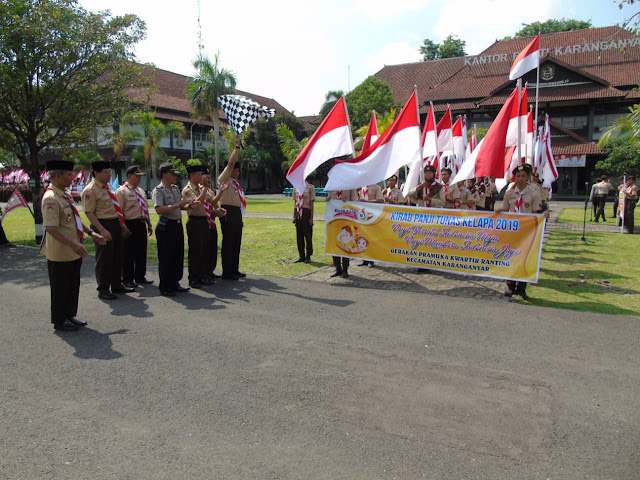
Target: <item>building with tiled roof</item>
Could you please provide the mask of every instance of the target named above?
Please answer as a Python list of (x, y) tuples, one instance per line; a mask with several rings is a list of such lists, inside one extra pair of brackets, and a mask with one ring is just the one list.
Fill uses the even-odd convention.
[[(590, 181), (591, 171), (596, 162), (606, 156), (605, 151), (597, 145), (597, 141), (618, 116), (628, 113), (628, 106), (638, 102), (640, 92), (634, 91), (640, 82), (640, 37), (617, 26), (545, 34), (541, 35), (541, 50), (539, 96), (539, 121), (548, 113), (551, 119), (553, 152), (558, 160), (560, 177), (554, 186), (559, 192), (575, 194), (584, 189), (584, 181)], [(425, 116), (432, 101), (436, 112), (442, 114), (450, 104), (453, 115), (467, 115), (468, 124), (488, 128), (517, 82), (507, 79), (514, 59), (531, 41), (532, 36), (497, 41), (478, 55), (400, 65), (386, 66), (374, 75), (390, 85), (397, 103), (402, 104), (408, 99), (414, 85), (418, 88), (421, 116)], [(523, 76), (523, 82), (529, 82), (529, 103), (535, 102), (536, 69)]]

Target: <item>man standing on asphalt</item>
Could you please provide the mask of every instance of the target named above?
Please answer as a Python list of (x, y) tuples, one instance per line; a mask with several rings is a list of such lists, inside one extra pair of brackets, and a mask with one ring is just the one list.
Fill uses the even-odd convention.
[(160, 166), (161, 183), (153, 189), (152, 196), (155, 209), (159, 216), (159, 220), (156, 229), (156, 235), (158, 252), (159, 274), (160, 281), (159, 286), (160, 293), (165, 296), (172, 297), (178, 292), (185, 292), (191, 289), (180, 286), (179, 282), (183, 276), (184, 236), (181, 210), (189, 208), (190, 202), (182, 197), (179, 189), (175, 184), (178, 173), (172, 163), (165, 163)]
[(229, 182), (228, 188), (222, 192), (221, 205), (226, 211), (226, 216), (222, 217), (220, 221), (223, 238), (221, 252), (223, 273), (222, 278), (226, 280), (236, 280), (247, 276), (239, 271), (239, 259), (241, 247), (243, 224), (243, 215), (246, 204), (244, 192), (238, 181), (240, 170), (237, 161), (242, 140), (240, 136), (236, 136), (235, 148), (230, 157), (227, 165), (218, 178), (218, 186)]
[(218, 207), (222, 192), (228, 188), (229, 184), (228, 182), (221, 185), (218, 193), (212, 188), (211, 175), (207, 166), (203, 166), (202, 177), (202, 186), (206, 191), (206, 195), (203, 204), (207, 215), (208, 233), (208, 238), (206, 242), (206, 267), (205, 269), (206, 275), (210, 280), (214, 280), (219, 277), (214, 272), (217, 266), (218, 246), (218, 234), (215, 219), (217, 217), (222, 217), (226, 215), (226, 211)]
[(313, 253), (313, 228), (314, 204), (316, 197), (316, 193), (314, 185), (305, 180), (305, 188), (303, 192), (299, 192), (295, 187), (293, 193), (294, 205), (293, 222), (296, 228), (296, 235), (299, 257), (294, 263), (304, 262), (311, 263), (310, 259)]
[(42, 253), (46, 254), (51, 290), (51, 320), (55, 330), (74, 331), (87, 323), (76, 318), (77, 313), (80, 283), (80, 274), (82, 259), (87, 257), (88, 253), (82, 242), (85, 235), (91, 236), (97, 245), (105, 246), (106, 239), (83, 224), (68, 188), (72, 184), (74, 163), (69, 161), (56, 160), (47, 162), (46, 167), (50, 174), (51, 183), (42, 198), (42, 208), (43, 224), (46, 230), (45, 238), (42, 247)]
[(152, 235), (153, 229), (150, 219), (146, 196), (144, 192), (139, 186), (143, 175), (138, 166), (130, 166), (127, 170), (127, 181), (116, 190), (116, 196), (122, 208), (126, 226), (131, 231), (131, 235), (124, 240), (124, 257), (122, 273), (124, 286), (128, 288), (134, 288), (141, 284), (150, 284), (154, 282), (146, 279), (147, 243), (147, 237)]
[(123, 212), (115, 194), (110, 184), (111, 174), (110, 163), (105, 161), (92, 162), (92, 167), (94, 178), (82, 192), (82, 203), (85, 213), (91, 224), (92, 229), (103, 236), (107, 241), (105, 245), (96, 244), (96, 263), (95, 270), (99, 298), (110, 300), (118, 298), (114, 293), (131, 293), (134, 289), (123, 286), (121, 280), (124, 250), (124, 240), (132, 234), (125, 224)]

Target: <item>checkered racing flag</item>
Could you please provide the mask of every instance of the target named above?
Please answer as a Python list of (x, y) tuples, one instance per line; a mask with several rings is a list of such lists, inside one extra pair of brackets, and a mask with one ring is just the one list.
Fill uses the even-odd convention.
[(275, 115), (275, 110), (265, 107), (246, 97), (239, 95), (223, 95), (218, 98), (222, 109), (225, 113), (230, 124), (236, 134), (241, 134), (253, 123), (261, 117), (270, 118)]

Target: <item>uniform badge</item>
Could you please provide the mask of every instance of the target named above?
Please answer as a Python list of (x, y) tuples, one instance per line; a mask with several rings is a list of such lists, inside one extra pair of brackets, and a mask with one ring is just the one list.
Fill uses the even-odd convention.
[(91, 195), (92, 194), (88, 193), (85, 195), (85, 199), (88, 200), (89, 200)]
[(69, 215), (67, 215), (66, 221), (69, 222), (71, 221), (71, 216)]
[(530, 204), (529, 203), (525, 203), (525, 207), (529, 208), (530, 206)]

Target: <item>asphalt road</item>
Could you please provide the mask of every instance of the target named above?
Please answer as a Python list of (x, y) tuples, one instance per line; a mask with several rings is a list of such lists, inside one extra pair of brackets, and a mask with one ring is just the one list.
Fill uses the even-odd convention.
[(45, 261), (31, 248), (0, 251), (0, 479), (635, 479), (640, 478), (640, 352), (638, 319), (416, 293), (352, 288), (299, 280), (250, 276), (243, 281), (217, 284), (212, 288), (171, 298), (159, 297), (154, 286), (107, 303), (97, 299), (91, 259), (84, 261), (80, 316), (90, 323), (83, 331), (55, 334), (49, 321), (49, 292)]

